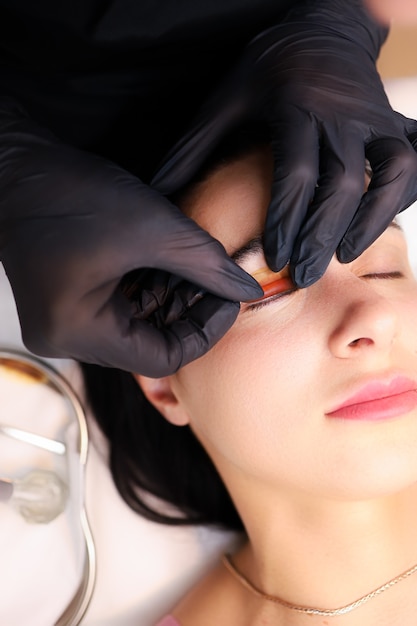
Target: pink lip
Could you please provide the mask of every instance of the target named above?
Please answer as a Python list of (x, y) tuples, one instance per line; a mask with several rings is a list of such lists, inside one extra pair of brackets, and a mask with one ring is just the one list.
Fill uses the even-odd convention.
[(375, 380), (365, 385), (334, 409), (326, 413), (326, 417), (356, 420), (362, 420), (373, 421), (393, 418), (407, 413), (417, 407), (417, 382), (403, 376), (398, 376), (387, 381)]

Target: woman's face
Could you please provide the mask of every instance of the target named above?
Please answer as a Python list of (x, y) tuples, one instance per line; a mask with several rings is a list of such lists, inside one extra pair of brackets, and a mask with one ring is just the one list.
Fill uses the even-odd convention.
[[(353, 263), (341, 264), (334, 257), (324, 276), (309, 288), (276, 294), (257, 304), (242, 304), (236, 323), (209, 353), (185, 367), (170, 379), (181, 413), (210, 454), (226, 481), (232, 474), (252, 483), (337, 498), (363, 498), (395, 491), (417, 481), (417, 285), (408, 262), (405, 239), (398, 227), (392, 226)], [(239, 252), (236, 257), (240, 266), (266, 284), (272, 279), (258, 270), (267, 267), (259, 241), (264, 222), (271, 181), (271, 158), (267, 152), (258, 152), (220, 169), (197, 189), (187, 204), (186, 212), (204, 228), (221, 241), (231, 256), (252, 241), (246, 252)], [(336, 409), (347, 403), (349, 408)]]

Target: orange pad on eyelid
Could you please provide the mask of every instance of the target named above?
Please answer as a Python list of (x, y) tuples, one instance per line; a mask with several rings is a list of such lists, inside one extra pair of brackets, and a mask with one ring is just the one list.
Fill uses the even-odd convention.
[(280, 278), (267, 284), (262, 286), (264, 293), (263, 297), (258, 299), (249, 301), (248, 303), (260, 302), (264, 299), (276, 294), (293, 289), (294, 285), (292, 281), (289, 277), (284, 278)]
[(287, 278), (282, 278), (274, 281), (263, 286), (262, 287), (264, 294), (264, 298), (293, 288), (294, 287), (293, 283), (289, 277)]
[(271, 296), (294, 289), (294, 285), (289, 275), (289, 270), (288, 265), (279, 272), (274, 272), (265, 266), (255, 271), (251, 274), (260, 284), (264, 292), (263, 297), (249, 301), (247, 304), (259, 302)]

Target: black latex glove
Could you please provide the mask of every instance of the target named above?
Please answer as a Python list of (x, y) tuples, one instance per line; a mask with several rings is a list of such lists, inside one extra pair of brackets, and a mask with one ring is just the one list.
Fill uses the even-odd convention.
[[(13, 289), (25, 344), (32, 352), (48, 357), (68, 357), (154, 376), (164, 376), (206, 352), (231, 326), (239, 310), (238, 301), (262, 296), (261, 288), (227, 256), (222, 246), (168, 201), (135, 177), (113, 164), (94, 156), (61, 144), (47, 132), (40, 129), (14, 105), (6, 102), (0, 109), (0, 256)], [(120, 281), (132, 270), (145, 267), (166, 271), (156, 273), (154, 303), (139, 304), (126, 297), (126, 277), (121, 290)], [(170, 320), (167, 326), (153, 323), (155, 310), (159, 306), (164, 308), (161, 319)], [(198, 302), (200, 286), (211, 292)], [(167, 272), (177, 274), (186, 281), (173, 280)], [(152, 288), (147, 284), (146, 296), (152, 301)], [(136, 282), (136, 295), (140, 294), (140, 282)]]
[[(171, 152), (152, 183), (162, 192), (169, 192), (181, 185), (201, 163), (224, 134), (239, 122), (250, 117), (266, 120), (270, 130), (275, 163), (272, 196), (265, 227), (264, 239), (267, 261), (272, 270), (280, 270), (289, 260), (294, 281), (300, 287), (308, 286), (322, 276), (335, 250), (343, 263), (353, 260), (381, 234), (396, 214), (417, 199), (417, 156), (407, 136), (417, 129), (417, 123), (394, 112), (390, 106), (375, 66), (375, 61), (387, 31), (371, 19), (359, 0), (310, 0), (298, 3), (283, 23), (262, 33), (249, 45), (246, 56), (234, 74), (208, 104), (185, 138)], [(369, 159), (373, 172), (372, 182), (367, 193), (363, 195), (365, 158)]]

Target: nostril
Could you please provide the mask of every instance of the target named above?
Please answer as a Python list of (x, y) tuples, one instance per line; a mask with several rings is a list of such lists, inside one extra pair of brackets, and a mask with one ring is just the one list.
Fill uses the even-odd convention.
[(371, 339), (370, 338), (362, 337), (364, 338), (359, 338), (354, 340), (349, 343), (349, 347), (357, 348), (358, 347), (363, 347), (371, 345), (373, 343)]

